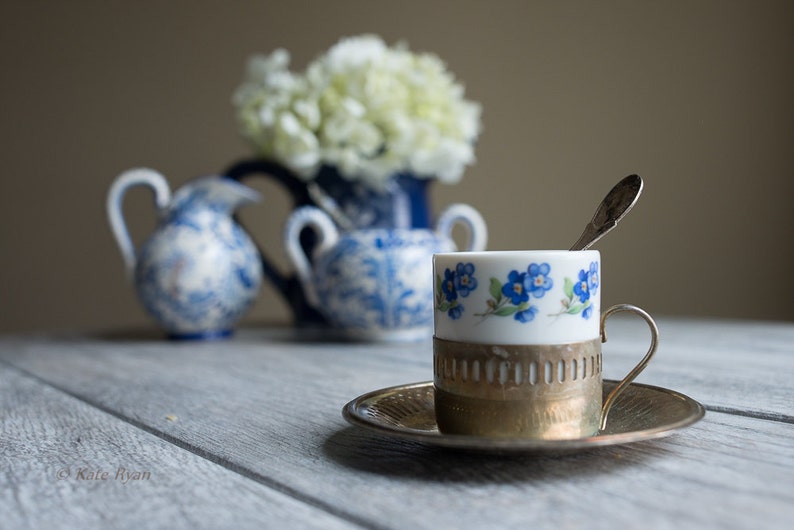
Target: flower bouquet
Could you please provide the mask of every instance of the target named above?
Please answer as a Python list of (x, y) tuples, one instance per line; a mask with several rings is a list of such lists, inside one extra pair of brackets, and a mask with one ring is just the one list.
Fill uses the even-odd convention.
[(437, 56), (429, 53), (412, 53), (404, 43), (389, 47), (376, 35), (364, 35), (341, 40), (309, 64), (303, 74), (289, 71), (290, 53), (280, 48), (265, 56), (254, 56), (249, 60), (246, 77), (233, 96), (241, 132), (261, 157), (279, 162), (305, 182), (315, 179), (323, 166), (334, 168), (343, 179), (361, 183), (373, 189), (383, 190), (396, 175), (408, 174), (421, 179), (436, 179), (450, 184), (459, 181), (466, 167), (474, 162), (474, 143), (480, 131), (480, 105), (464, 98), (464, 90)]
[[(315, 206), (327, 213), (345, 238), (370, 237), (360, 231), (387, 229), (388, 240), (402, 241), (417, 237), (416, 229), (435, 241), (427, 187), (434, 180), (450, 183), (459, 182), (466, 167), (474, 162), (474, 144), (480, 132), (480, 105), (464, 98), (464, 90), (438, 57), (429, 53), (412, 53), (404, 43), (388, 47), (382, 39), (372, 34), (343, 39), (308, 64), (304, 72), (290, 71), (290, 53), (282, 48), (249, 60), (244, 80), (232, 96), (241, 133), (253, 147), (257, 158), (240, 162), (225, 171), (227, 176), (238, 181), (254, 173), (276, 180), (291, 193), (296, 207)], [(326, 320), (309, 302), (297, 277), (282, 275), (262, 251), (263, 270), (292, 307), (297, 323)], [(300, 232), (300, 244), (305, 255), (314, 261), (316, 238), (309, 230)], [(418, 285), (414, 290), (431, 300), (433, 287)], [(381, 237), (380, 244), (366, 251), (385, 253)], [(374, 261), (386, 259), (379, 254), (371, 256)], [(392, 289), (382, 295), (387, 299), (393, 295)]]

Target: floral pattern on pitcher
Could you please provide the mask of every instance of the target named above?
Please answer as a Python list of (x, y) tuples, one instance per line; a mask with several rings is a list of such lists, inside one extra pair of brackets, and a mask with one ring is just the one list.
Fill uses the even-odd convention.
[(566, 277), (564, 283), (563, 290), (565, 297), (561, 301), (562, 309), (557, 313), (548, 316), (573, 315), (580, 315), (586, 320), (590, 318), (596, 309), (592, 303), (591, 297), (597, 293), (600, 281), (597, 262), (591, 262), (588, 270), (581, 269), (576, 280)]

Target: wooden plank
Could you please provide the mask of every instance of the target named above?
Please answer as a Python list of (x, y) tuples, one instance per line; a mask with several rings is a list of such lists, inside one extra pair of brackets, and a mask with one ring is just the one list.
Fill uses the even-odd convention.
[[(682, 392), (701, 402), (711, 410), (737, 411), (757, 416), (794, 422), (794, 387), (790, 374), (794, 372), (794, 323), (670, 318), (657, 318), (661, 336), (659, 351), (649, 366), (636, 381), (670, 388)], [(304, 330), (297, 332), (287, 328), (243, 329), (233, 342), (202, 346), (202, 348), (224, 350), (228, 344), (260, 344), (264, 351), (283, 350), (288, 357), (304, 348), (328, 350), (328, 357), (337, 357), (340, 351), (352, 352), (375, 363), (378, 372), (387, 375), (367, 387), (357, 387), (355, 392), (411, 382), (432, 379), (432, 345), (430, 341), (389, 345), (322, 342), (322, 335)], [(608, 340), (604, 347), (604, 377), (620, 380), (644, 354), (649, 335), (646, 325), (637, 318), (618, 314), (607, 323)], [(106, 349), (109, 342), (114, 349), (136, 352), (141, 349), (164, 347), (171, 350), (180, 346), (157, 341), (157, 333), (130, 334), (111, 335), (107, 340), (98, 340), (75, 335), (69, 340), (80, 347)], [(0, 337), (0, 357), (12, 361), (26, 356), (26, 352), (65, 338), (61, 335), (49, 339), (45, 336), (31, 342), (30, 338)], [(392, 371), (395, 362), (403, 369)], [(357, 395), (351, 390), (350, 399)]]
[[(484, 527), (491, 521), (495, 527), (524, 527), (553, 522), (554, 527), (567, 528), (722, 528), (726, 529), (767, 528), (789, 528), (792, 519), (794, 456), (790, 442), (794, 429), (789, 425), (712, 412), (707, 419), (679, 435), (662, 440), (563, 456), (499, 456), (443, 451), (378, 438), (351, 428), (339, 432), (324, 445), (327, 455), (366, 476), (366, 484), (353, 485), (352, 495), (371, 495), (374, 508), (383, 512), (389, 509), (379, 495), (397, 496), (392, 502), (404, 503), (419, 515), (409, 522), (427, 529), (462, 523), (464, 527)], [(400, 481), (412, 490), (410, 495), (402, 495), (385, 480), (368, 478), (375, 476)]]
[[(637, 381), (668, 387), (682, 392), (700, 401), (711, 410), (731, 411), (794, 423), (794, 324), (782, 322), (752, 322), (723, 320), (659, 318), (658, 322), (661, 338), (657, 355)], [(621, 317), (607, 324), (608, 340), (604, 347), (604, 377), (620, 380), (643, 354), (649, 333), (641, 321)]]
[(208, 461), (101, 411), (0, 364), (0, 403), (2, 434), (0, 445), (0, 499), (1, 527), (10, 529), (99, 527), (108, 528), (283, 528), (293, 525), (309, 528), (356, 528), (353, 524)]
[[(380, 438), (344, 424), (339, 409), (349, 399), (374, 388), (430, 378), (429, 344), (381, 346), (290, 342), (288, 333), (246, 332), (234, 342), (197, 344), (74, 339), (70, 342), (6, 342), (0, 350), (5, 359), (74, 394), (142, 424), (160, 434), (203, 449), (222, 460), (284, 484), (316, 503), (339, 506), (372, 526), (433, 528), (457, 526), (474, 528), (498, 522), (507, 527), (554, 521), (557, 526), (608, 528), (629, 524), (660, 528), (677, 525), (743, 528), (756, 525), (783, 529), (794, 515), (794, 425), (783, 421), (767, 421), (729, 414), (709, 413), (704, 421), (668, 439), (559, 457), (517, 456), (509, 457), (452, 452)], [(770, 392), (785, 400), (788, 390), (774, 372), (791, 373), (792, 359), (782, 344), (791, 334), (791, 326), (752, 328), (777, 334), (759, 333), (753, 350), (742, 350), (747, 341), (731, 342), (731, 326), (705, 324), (703, 335), (682, 328), (675, 322), (662, 322), (668, 331), (650, 384), (659, 384), (659, 373), (685, 384), (693, 362), (735, 379), (746, 378), (754, 396), (731, 395), (733, 408), (757, 400), (757, 409), (776, 411), (763, 402), (761, 389), (772, 380)], [(609, 343), (616, 370), (633, 363), (642, 327), (614, 322)], [(702, 377), (692, 397), (721, 396), (719, 378)], [(720, 367), (719, 363), (746, 359), (747, 351), (754, 352), (754, 362), (744, 371)], [(165, 420), (170, 413), (179, 417), (177, 423)], [(711, 333), (722, 342), (716, 344), (707, 339)], [(680, 384), (668, 386), (687, 392)]]

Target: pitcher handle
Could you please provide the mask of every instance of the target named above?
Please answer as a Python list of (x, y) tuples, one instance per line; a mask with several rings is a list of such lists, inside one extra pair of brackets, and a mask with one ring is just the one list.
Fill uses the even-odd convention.
[(613, 314), (624, 311), (636, 313), (644, 319), (650, 328), (651, 332), (651, 340), (649, 348), (647, 352), (640, 362), (631, 370), (609, 394), (603, 404), (601, 412), (600, 429), (604, 430), (606, 426), (607, 418), (609, 412), (615, 401), (625, 389), (646, 367), (657, 350), (659, 338), (659, 333), (657, 325), (651, 316), (646, 312), (640, 308), (629, 304), (620, 304), (611, 307), (602, 313), (600, 325), (600, 330), (602, 343), (607, 341), (605, 326), (606, 320)]
[(312, 280), (313, 272), (309, 258), (301, 242), (301, 234), (305, 228), (310, 227), (316, 232), (319, 240), (314, 252), (321, 253), (331, 248), (338, 241), (339, 233), (331, 217), (318, 208), (311, 206), (304, 206), (295, 210), (286, 222), (284, 236), (284, 244), (287, 254), (293, 265), (298, 279), (306, 297), (307, 302), (314, 308), (319, 308), (320, 304), (318, 295)]
[(467, 229), (468, 233), (468, 247), (462, 250), (473, 251), (480, 251), (485, 250), (487, 243), (487, 227), (483, 218), (477, 210), (466, 204), (451, 204), (443, 210), (438, 219), (436, 227), (437, 232), (451, 238), (453, 226), (460, 221)]
[[(313, 203), (306, 187), (306, 183), (300, 179), (290, 170), (277, 162), (265, 159), (252, 159), (238, 162), (226, 169), (223, 174), (227, 177), (240, 183), (254, 176), (260, 177), (276, 182), (288, 192), (293, 202), (293, 208)], [(264, 274), (288, 302), (300, 305), (299, 301), (294, 299), (296, 295), (290, 291), (293, 286), (290, 277), (279, 270), (274, 261), (265, 253), (264, 249), (255, 242), (262, 262)], [(308, 235), (303, 238), (302, 244), (309, 252), (314, 244), (313, 236)], [(247, 229), (236, 214), (235, 221), (242, 226)], [(297, 311), (297, 307), (292, 308)]]
[[(305, 182), (283, 165), (269, 159), (256, 158), (236, 162), (222, 173), (229, 178), (242, 182), (256, 176), (277, 183), (290, 195), (294, 209), (301, 206), (314, 204)], [(289, 306), (298, 325), (314, 324), (325, 325), (326, 319), (310, 305), (298, 279), (294, 273), (281, 271), (279, 266), (268, 254), (262, 246), (255, 241), (262, 265), (264, 275), (281, 295)], [(301, 244), (307, 253), (311, 253), (316, 244), (316, 235), (310, 231), (305, 231), (301, 237)], [(234, 220), (246, 229), (247, 227), (236, 214)], [(252, 235), (256, 231), (249, 230)]]
[(171, 201), (171, 192), (168, 184), (163, 175), (154, 170), (146, 168), (136, 168), (125, 171), (117, 177), (111, 186), (107, 197), (106, 208), (110, 226), (123, 258), (127, 280), (132, 282), (137, 259), (135, 249), (123, 216), (122, 208), (123, 198), (128, 189), (138, 186), (146, 186), (152, 189), (154, 193), (154, 202), (160, 219)]

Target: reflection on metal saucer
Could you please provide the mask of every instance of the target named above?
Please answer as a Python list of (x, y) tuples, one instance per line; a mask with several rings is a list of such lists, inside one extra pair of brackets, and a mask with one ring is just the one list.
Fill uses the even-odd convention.
[[(436, 422), (434, 408), (434, 389), (432, 381), (391, 387), (367, 393), (349, 402), (343, 409), (343, 416), (351, 424), (369, 429), (382, 435), (444, 447), (501, 452), (562, 452), (635, 442), (667, 436), (700, 420), (705, 415), (705, 409), (700, 403), (678, 392), (655, 386), (632, 383), (614, 404), (605, 429), (593, 436), (574, 439), (554, 440), (508, 437), (502, 438), (444, 434), (439, 432)], [(617, 381), (603, 380), (603, 392), (605, 396), (617, 385)]]

